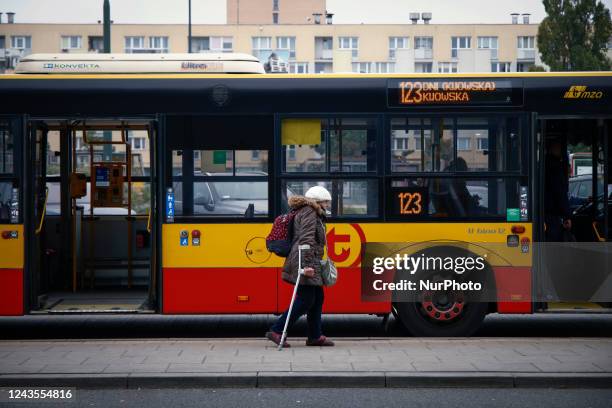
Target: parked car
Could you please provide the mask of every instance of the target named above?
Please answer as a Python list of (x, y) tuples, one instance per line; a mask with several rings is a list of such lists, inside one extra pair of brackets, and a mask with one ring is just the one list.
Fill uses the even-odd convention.
[[(572, 211), (585, 204), (591, 200), (593, 194), (592, 175), (588, 174), (589, 175), (582, 175), (569, 178), (569, 186), (568, 190), (570, 211)], [(599, 178), (597, 191), (602, 193), (603, 187), (603, 179)]]
[[(603, 195), (602, 193), (597, 201), (597, 206), (593, 216), (593, 200), (588, 201), (574, 210), (572, 214), (572, 231), (577, 241), (584, 242), (591, 242), (599, 240), (598, 233), (601, 237), (604, 229), (604, 204)], [(609, 217), (612, 218), (612, 184), (608, 184), (608, 191), (609, 193), (607, 203)], [(607, 221), (610, 223), (610, 219)]]

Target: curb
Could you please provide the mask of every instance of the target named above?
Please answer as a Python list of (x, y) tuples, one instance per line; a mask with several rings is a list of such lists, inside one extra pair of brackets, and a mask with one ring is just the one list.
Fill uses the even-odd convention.
[(224, 373), (160, 373), (104, 374), (0, 374), (0, 387), (72, 387), (88, 389), (111, 388), (220, 388), (224, 387), (247, 388), (405, 388), (411, 387), (434, 388), (601, 388), (612, 389), (612, 373), (520, 373), (498, 372), (479, 373), (469, 372), (340, 372), (258, 372)]

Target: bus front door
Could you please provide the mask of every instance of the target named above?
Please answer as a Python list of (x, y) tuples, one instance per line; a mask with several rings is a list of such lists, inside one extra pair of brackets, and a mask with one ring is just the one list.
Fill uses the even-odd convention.
[(46, 213), (46, 205), (48, 197), (46, 182), (47, 129), (43, 123), (37, 122), (30, 122), (28, 126), (28, 134), (26, 148), (28, 163), (26, 167), (26, 174), (28, 181), (24, 184), (29, 187), (26, 193), (26, 218), (27, 252), (26, 286), (29, 282), (29, 292), (28, 305), (30, 310), (39, 308), (47, 289), (47, 280), (43, 270), (45, 263), (43, 248), (45, 248), (44, 239), (45, 235), (43, 232)]

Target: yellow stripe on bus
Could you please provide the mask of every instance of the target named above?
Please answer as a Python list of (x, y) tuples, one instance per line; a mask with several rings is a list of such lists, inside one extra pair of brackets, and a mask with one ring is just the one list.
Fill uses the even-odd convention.
[[(20, 269), (24, 267), (24, 232), (23, 225), (13, 224), (0, 224), (0, 268), (9, 269)], [(5, 232), (17, 232), (17, 238), (4, 238), (3, 236)]]
[[(338, 267), (358, 266), (362, 242), (415, 243), (429, 243), (453, 241), (453, 245), (459, 245), (479, 255), (487, 254), (489, 264), (496, 266), (531, 266), (531, 244), (529, 253), (522, 253), (520, 247), (507, 247), (507, 238), (513, 225), (522, 225), (526, 230), (520, 237), (525, 237), (532, 241), (532, 225), (527, 223), (366, 223), (359, 224), (327, 223), (328, 249), (333, 252)], [(271, 224), (235, 223), (233, 224), (164, 224), (162, 231), (162, 263), (165, 268), (207, 268), (222, 267), (228, 268), (263, 267), (282, 267), (284, 259), (270, 254), (266, 249), (265, 238), (271, 229)], [(194, 229), (200, 232), (199, 245), (194, 245), (193, 234)], [(415, 252), (423, 246), (414, 245)]]

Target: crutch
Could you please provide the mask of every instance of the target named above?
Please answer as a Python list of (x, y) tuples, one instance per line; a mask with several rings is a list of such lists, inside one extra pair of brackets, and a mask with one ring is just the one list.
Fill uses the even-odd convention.
[(279, 342), (278, 351), (282, 350), (287, 335), (287, 331), (290, 318), (292, 310), (296, 296), (301, 276), (305, 274), (301, 264), (302, 256), (302, 250), (309, 250), (311, 245), (305, 244), (298, 246), (298, 274), (294, 288), (292, 297), (288, 311), (280, 343)]

